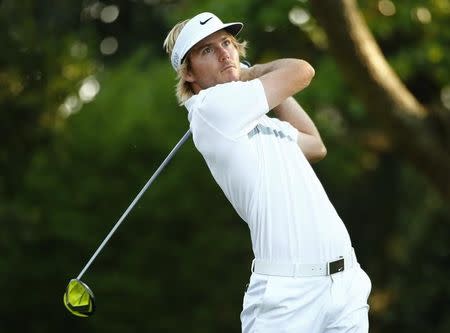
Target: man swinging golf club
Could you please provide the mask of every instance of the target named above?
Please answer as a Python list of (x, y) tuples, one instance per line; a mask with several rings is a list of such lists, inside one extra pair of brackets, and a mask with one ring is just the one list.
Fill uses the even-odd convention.
[[(371, 288), (371, 281), (357, 262), (347, 230), (328, 198), (309, 163), (324, 158), (326, 150), (314, 123), (295, 100), (291, 97), (308, 86), (314, 75), (314, 70), (306, 61), (295, 59), (281, 59), (247, 68), (240, 65), (240, 57), (245, 55), (245, 44), (235, 38), (244, 24), (238, 22), (225, 24), (214, 14), (206, 12), (176, 24), (165, 39), (164, 46), (178, 75), (177, 98), (186, 107), (195, 146), (203, 156), (214, 178), (239, 215), (249, 226), (255, 259), (252, 261), (250, 282), (244, 297), (241, 319), (243, 332), (294, 332), (298, 333), (333, 332), (368, 332), (368, 308), (367, 301)], [(272, 109), (277, 118), (269, 118), (266, 114)]]

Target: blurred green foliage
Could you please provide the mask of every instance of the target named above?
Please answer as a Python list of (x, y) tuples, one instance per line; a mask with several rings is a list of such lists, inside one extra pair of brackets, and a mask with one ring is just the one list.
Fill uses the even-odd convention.
[[(189, 140), (133, 211), (83, 278), (97, 296), (98, 313), (88, 320), (71, 317), (62, 304), (63, 290), (70, 279), (75, 277), (112, 226), (188, 126), (185, 110), (177, 105), (174, 95), (175, 75), (160, 45), (174, 23), (202, 11), (213, 11), (225, 21), (239, 20), (247, 23), (240, 37), (250, 42), (248, 57), (253, 64), (281, 57), (304, 57), (317, 68), (313, 85), (296, 97), (316, 121), (329, 151), (327, 158), (315, 167), (329, 195), (348, 228), (361, 264), (372, 278), (371, 332), (450, 332), (449, 220), (449, 203), (440, 198), (425, 177), (388, 150), (375, 151), (368, 149), (363, 140), (384, 140), (374, 122), (351, 92), (326, 48), (326, 38), (309, 11), (308, 1), (279, 0), (181, 1), (158, 0), (110, 1), (25, 1), (4, 0), (0, 2), (0, 254), (0, 332), (142, 332), (239, 332), (239, 313), (252, 255), (248, 230), (214, 182), (200, 155)], [(445, 89), (449, 90), (450, 2), (446, 0), (394, 2), (395, 14), (387, 17), (380, 13), (380, 1), (359, 1), (359, 5), (388, 60), (417, 98), (427, 105), (442, 105)], [(111, 23), (102, 22), (102, 9), (113, 4), (119, 9), (119, 16)], [(110, 55), (102, 54), (100, 46), (108, 36), (118, 41), (118, 49)]]

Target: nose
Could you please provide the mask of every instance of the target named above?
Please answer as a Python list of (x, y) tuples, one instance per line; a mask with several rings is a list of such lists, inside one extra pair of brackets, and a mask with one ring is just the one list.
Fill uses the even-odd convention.
[(229, 60), (230, 56), (228, 49), (221, 46), (219, 48), (219, 53), (218, 51), (219, 57), (219, 61)]

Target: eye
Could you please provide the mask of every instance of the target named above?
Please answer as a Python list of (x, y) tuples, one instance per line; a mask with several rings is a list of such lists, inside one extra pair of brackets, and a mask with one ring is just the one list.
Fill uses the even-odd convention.
[(202, 55), (204, 55), (208, 54), (212, 52), (212, 48), (208, 46), (209, 47), (205, 47), (202, 51)]
[(232, 43), (231, 42), (229, 39), (225, 39), (227, 40), (224, 40), (223, 44), (224, 46), (228, 46)]

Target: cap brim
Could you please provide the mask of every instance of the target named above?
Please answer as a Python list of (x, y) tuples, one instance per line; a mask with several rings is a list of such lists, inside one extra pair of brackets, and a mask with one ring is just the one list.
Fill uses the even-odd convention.
[(224, 29), (230, 33), (234, 36), (235, 36), (242, 30), (243, 26), (243, 24), (239, 22), (235, 22), (233, 23), (229, 23), (224, 25), (223, 29)]

